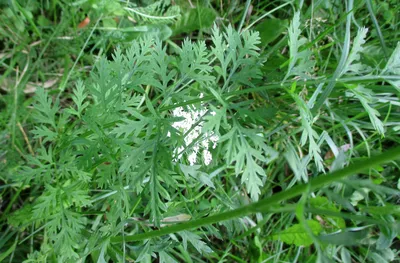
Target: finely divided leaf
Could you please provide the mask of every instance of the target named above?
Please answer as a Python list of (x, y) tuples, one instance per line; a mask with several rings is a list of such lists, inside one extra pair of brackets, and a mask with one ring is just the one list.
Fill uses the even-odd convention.
[(298, 76), (304, 79), (310, 79), (314, 69), (315, 62), (312, 58), (312, 52), (307, 49), (300, 51), (300, 48), (306, 44), (307, 40), (303, 37), (301, 37), (300, 22), (300, 12), (295, 12), (292, 22), (289, 27), (289, 42), (290, 56), (290, 60), (287, 73), (284, 80), (291, 76)]
[(208, 174), (203, 172), (199, 170), (201, 166), (202, 165), (193, 165), (189, 166), (182, 164), (180, 164), (181, 171), (182, 171), (187, 178), (190, 177), (194, 178), (198, 180), (204, 185), (206, 185), (212, 188), (216, 188), (215, 187)]
[(261, 192), (260, 187), (264, 184), (260, 178), (266, 176), (264, 169), (256, 162), (258, 161), (262, 164), (268, 164), (277, 157), (276, 151), (266, 145), (262, 137), (260, 137), (254, 130), (242, 128), (237, 122), (234, 127), (230, 131), (220, 138), (220, 142), (228, 141), (227, 142), (224, 147), (226, 152), (225, 157), (228, 163), (235, 162), (235, 172), (237, 176), (241, 174), (241, 182), (245, 184), (247, 192), (250, 194), (253, 200), (257, 200)]
[(193, 43), (187, 39), (185, 39), (179, 52), (180, 58), (178, 65), (183, 79), (187, 79), (194, 80), (198, 82), (206, 84), (212, 82), (215, 78), (210, 74), (212, 67), (208, 65), (209, 61), (207, 58), (209, 54), (206, 46), (204, 40), (197, 43)]
[(347, 58), (346, 62), (340, 75), (344, 75), (343, 74), (352, 72), (353, 73), (361, 73), (365, 71), (366, 67), (366, 66), (360, 63), (356, 63), (354, 62), (360, 61), (360, 55), (363, 51), (364, 49), (363, 45), (365, 44), (366, 40), (365, 40), (368, 30), (367, 28), (363, 27), (358, 30), (357, 36), (355, 37), (351, 51), (348, 57)]
[(179, 234), (180, 236), (181, 234), (183, 246), (186, 251), (187, 249), (187, 243), (188, 241), (195, 247), (198, 252), (202, 254), (205, 253), (210, 253), (213, 251), (212, 250), (206, 243), (201, 240), (200, 236), (192, 232), (186, 231), (179, 232)]
[(81, 116), (82, 111), (89, 105), (89, 102), (88, 101), (84, 103), (85, 98), (86, 100), (87, 95), (83, 82), (80, 80), (78, 80), (76, 86), (76, 87), (73, 92), (74, 92), (74, 96), (73, 94), (72, 99), (73, 100), (77, 108), (76, 110), (72, 108), (68, 109), (68, 112), (77, 116), (80, 118)]
[(373, 126), (376, 131), (383, 136), (385, 131), (384, 130), (384, 126), (382, 122), (379, 118), (380, 114), (373, 106), (374, 103), (377, 102), (376, 98), (373, 96), (375, 95), (372, 90), (362, 87), (364, 86), (358, 85), (357, 87), (349, 89), (361, 103), (365, 110), (368, 114), (371, 122)]
[[(391, 74), (395, 76), (400, 76), (400, 42), (398, 42), (396, 47), (388, 61), (383, 71), (384, 74)], [(400, 92), (400, 80), (386, 80), (391, 84)]]
[(214, 66), (215, 70), (224, 78), (224, 85), (222, 89), (224, 91), (229, 88), (231, 89), (236, 86), (230, 87), (229, 85), (233, 83), (241, 83), (250, 86), (254, 86), (250, 80), (253, 78), (261, 78), (260, 64), (258, 63), (257, 59), (259, 55), (259, 49), (258, 44), (260, 44), (259, 32), (245, 32), (241, 35), (229, 25), (226, 30), (226, 33), (221, 35), (219, 29), (214, 25), (212, 38), (214, 46), (212, 49), (212, 53), (219, 62), (219, 65)]
[(58, 134), (55, 132), (54, 132), (45, 126), (43, 125), (39, 126), (34, 128), (36, 129), (31, 132), (35, 135), (34, 138), (41, 138), (43, 139), (43, 143), (45, 143), (49, 141), (51, 142), (55, 140)]
[(320, 140), (320, 136), (313, 128), (314, 119), (309, 107), (303, 99), (298, 95), (294, 93), (291, 93), (292, 97), (295, 101), (299, 109), (300, 113), (302, 128), (303, 131), (301, 137), (301, 145), (304, 146), (308, 141), (309, 145), (309, 152), (313, 159), (316, 164), (319, 171), (324, 171), (323, 160), (321, 156), (321, 150), (319, 146), (318, 141)]
[(38, 88), (36, 91), (35, 102), (34, 106), (36, 110), (34, 116), (37, 121), (41, 123), (48, 124), (49, 124), (54, 128), (56, 128), (56, 114), (58, 113), (59, 109), (59, 102), (58, 98), (53, 104), (52, 100), (48, 95), (43, 88)]

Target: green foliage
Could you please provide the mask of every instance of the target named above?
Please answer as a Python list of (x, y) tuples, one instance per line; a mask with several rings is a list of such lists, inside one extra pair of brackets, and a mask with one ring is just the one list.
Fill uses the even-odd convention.
[[(274, 235), (273, 238), (275, 240), (280, 240), (286, 243), (287, 244), (294, 244), (297, 246), (310, 246), (313, 242), (312, 238), (311, 238), (306, 230), (302, 224), (296, 224)], [(314, 220), (307, 220), (306, 223), (310, 229), (313, 234), (315, 235), (319, 234), (322, 230), (322, 228), (319, 222)]]
[(360, 61), (360, 56), (364, 49), (363, 45), (365, 44), (366, 40), (365, 40), (368, 30), (367, 28), (360, 28), (358, 31), (357, 35), (354, 40), (352, 48), (348, 56), (344, 66), (340, 74), (340, 75), (345, 74), (357, 74), (365, 72), (365, 67), (360, 63), (356, 63), (354, 62)]
[(216, 18), (216, 12), (212, 9), (207, 7), (199, 6), (185, 11), (180, 17), (178, 21), (174, 25), (173, 30), (173, 34), (176, 35), (184, 33), (189, 33), (197, 30), (201, 30), (211, 28)]
[(267, 19), (260, 23), (255, 27), (255, 30), (259, 32), (262, 46), (268, 45), (270, 43), (277, 39), (281, 34), (285, 32), (288, 22), (287, 20), (283, 20), (274, 18), (270, 18), (272, 19)]
[[(318, 196), (314, 198), (311, 198), (308, 200), (310, 205), (311, 206), (315, 208), (322, 209), (335, 212), (339, 212), (341, 210), (331, 202), (328, 198), (320, 196)], [(345, 220), (343, 218), (339, 217), (335, 217), (331, 216), (332, 217), (318, 216), (323, 219), (325, 223), (330, 225), (332, 226), (331, 231), (333, 231), (339, 229), (344, 229), (346, 226)], [(325, 226), (325, 230), (329, 227)]]
[[(61, 110), (58, 99), (54, 102), (43, 89), (38, 89), (34, 104), (36, 124), (35, 137), (42, 140), (42, 150), (23, 168), (18, 180), (28, 185), (32, 180), (44, 186), (44, 191), (35, 201), (31, 216), (37, 226), (44, 224), (45, 231), (50, 237), (47, 241), (59, 259), (66, 260), (76, 259), (85, 248), (80, 245), (86, 239), (83, 230), (88, 223), (89, 218), (81, 213), (82, 209), (88, 213), (100, 213), (107, 217), (107, 221), (93, 228), (92, 235), (104, 238), (119, 232), (120, 226), (131, 214), (133, 202), (140, 196), (142, 200), (138, 213), (149, 217), (149, 222), (158, 227), (166, 214), (173, 212), (172, 196), (178, 191), (177, 171), (182, 170), (186, 183), (204, 185), (214, 188), (214, 183), (200, 165), (188, 166), (183, 159), (173, 161), (174, 148), (179, 148), (183, 134), (173, 128), (166, 112), (162, 112), (154, 104), (169, 105), (188, 92), (179, 86), (196, 82), (202, 87), (208, 86), (217, 78), (226, 79), (225, 88), (231, 90), (240, 83), (251, 83), (243, 78), (243, 71), (248, 72), (254, 71), (253, 76), (258, 76), (258, 71), (251, 62), (255, 60), (258, 40), (257, 33), (246, 33), (242, 37), (229, 27), (225, 40), (219, 39), (210, 53), (204, 42), (196, 43), (185, 41), (176, 58), (176, 68), (171, 64), (173, 57), (168, 55), (161, 41), (148, 38), (134, 42), (125, 55), (117, 48), (111, 62), (102, 57), (96, 65), (90, 79), (86, 82), (78, 81), (71, 98), (74, 105)], [(242, 175), (242, 180), (253, 199), (257, 199), (263, 184), (259, 177), (266, 174), (259, 163), (269, 163), (277, 155), (252, 128), (243, 128), (237, 115), (229, 120), (225, 112), (232, 109), (225, 104), (224, 113), (213, 106), (226, 124), (233, 128), (221, 138), (221, 144), (227, 139), (227, 161), (236, 162), (235, 169), (237, 175)], [(189, 240), (199, 252), (211, 252), (209, 248), (194, 233), (182, 232), (184, 247)], [(222, 68), (228, 70), (228, 65), (232, 63), (233, 67), (229, 72), (214, 71), (209, 64), (208, 54), (218, 54)], [(211, 118), (206, 117), (206, 130), (221, 134), (221, 126)], [(214, 85), (211, 93), (222, 100), (224, 90)], [(150, 87), (159, 97), (151, 101), (143, 87)], [(97, 195), (93, 188), (105, 189), (110, 195)], [(214, 40), (221, 37), (219, 30), (214, 28)], [(224, 50), (228, 42), (234, 49), (228, 52)], [(104, 202), (109, 204), (109, 211), (105, 210)], [(173, 101), (168, 95), (174, 92)], [(167, 137), (167, 132), (176, 136)], [(196, 91), (192, 96), (200, 96)], [(159, 255), (166, 260), (167, 255)], [(239, 46), (237, 40), (243, 41)], [(199, 134), (200, 138), (206, 135)]]
[(128, 13), (130, 15), (136, 20), (143, 20), (144, 22), (152, 24), (157, 23), (171, 23), (180, 18), (180, 10), (179, 6), (175, 5), (171, 5), (171, 1), (167, 0), (168, 1), (157, 1), (144, 7), (126, 7), (124, 8)]
[[(385, 67), (382, 72), (385, 74), (396, 75), (400, 75), (400, 43), (397, 43), (397, 45), (391, 56), (388, 61)], [(388, 82), (392, 84), (397, 90), (400, 90), (400, 80), (390, 80), (389, 78)]]
[[(396, 206), (399, 194), (398, 163), (399, 150), (387, 150), (399, 143), (400, 46), (397, 42), (398, 25), (395, 14), (400, 10), (396, 1), (348, 1), (345, 6), (329, 1), (294, 3), (294, 12), (285, 1), (167, 1), (149, 0), (128, 2), (111, 0), (56, 1), (12, 1), (1, 3), (0, 20), (4, 26), (0, 28), (0, 208), (0, 261), (17, 262), (287, 262), (335, 261), (340, 262), (395, 262), (400, 258), (393, 249), (399, 238), (399, 212)], [(91, 20), (88, 24), (78, 28), (79, 22)]]
[(194, 246), (199, 253), (211, 253), (212, 251), (210, 247), (206, 245), (206, 243), (200, 240), (202, 239), (197, 235), (191, 232), (187, 231), (184, 231), (179, 233), (181, 235), (182, 239), (183, 246), (186, 251), (187, 249), (187, 245), (188, 241)]
[(303, 79), (308, 79), (312, 76), (314, 69), (315, 62), (311, 56), (312, 52), (308, 49), (300, 50), (308, 41), (301, 35), (300, 22), (300, 12), (296, 12), (289, 28), (289, 38), (290, 60), (288, 70), (285, 79), (291, 76), (297, 76)]
[(375, 104), (377, 99), (374, 95), (375, 95), (371, 90), (367, 89), (362, 86), (358, 86), (350, 89), (350, 90), (354, 95), (361, 103), (365, 110), (368, 114), (370, 118), (371, 124), (373, 125), (374, 129), (378, 131), (380, 135), (384, 135), (384, 125), (380, 119), (379, 118), (380, 114), (373, 106), (374, 102)]

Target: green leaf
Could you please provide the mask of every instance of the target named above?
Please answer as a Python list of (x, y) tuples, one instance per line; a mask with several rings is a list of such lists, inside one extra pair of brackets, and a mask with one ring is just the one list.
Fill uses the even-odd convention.
[(226, 109), (222, 107), (220, 108), (216, 108), (215, 106), (211, 105), (210, 104), (210, 108), (209, 108), (211, 113), (207, 115), (202, 119), (204, 119), (204, 123), (202, 129), (203, 133), (210, 132), (211, 132), (219, 136), (220, 134), (220, 128), (221, 124), (225, 124), (225, 126), (228, 126), (226, 118)]
[(326, 235), (322, 235), (318, 237), (319, 240), (325, 243), (339, 245), (349, 246), (353, 246), (359, 244), (362, 239), (366, 238), (369, 232), (368, 230), (362, 230), (360, 231), (342, 231), (338, 233), (335, 233)]
[(247, 191), (249, 192), (253, 200), (258, 200), (258, 197), (261, 193), (260, 189), (263, 185), (263, 183), (260, 178), (260, 176), (265, 177), (266, 175), (264, 169), (256, 163), (251, 154), (246, 154), (246, 161), (245, 168), (242, 175), (241, 179), (241, 183), (245, 183)]
[(166, 52), (166, 48), (160, 40), (156, 38), (154, 45), (153, 51), (151, 54), (150, 66), (152, 71), (154, 75), (154, 80), (152, 80), (154, 86), (163, 91), (167, 89), (169, 83), (175, 76), (177, 74), (175, 70), (172, 70), (168, 67), (172, 60), (172, 57), (168, 56)]
[(213, 25), (216, 18), (216, 12), (212, 9), (207, 7), (199, 6), (195, 7), (197, 8), (190, 8), (189, 10), (185, 10), (182, 15), (179, 19), (174, 25), (173, 30), (173, 35), (179, 35), (179, 34), (192, 32), (197, 30), (201, 30), (209, 28)]
[(234, 127), (227, 133), (220, 138), (219, 143), (226, 141), (228, 142), (223, 146), (226, 152), (225, 157), (228, 163), (235, 162), (235, 172), (238, 177), (241, 174), (241, 183), (245, 184), (247, 192), (250, 193), (252, 199), (257, 201), (261, 192), (260, 187), (264, 184), (260, 178), (266, 176), (264, 169), (257, 163), (257, 160), (262, 163), (267, 164), (274, 160), (277, 156), (277, 152), (273, 149), (265, 144), (265, 140), (253, 130), (243, 128), (237, 123), (235, 123)]
[(204, 40), (197, 43), (193, 43), (187, 39), (185, 39), (182, 45), (182, 47), (179, 51), (180, 59), (178, 62), (178, 66), (181, 73), (183, 79), (187, 78), (198, 82), (204, 84), (210, 83), (216, 79), (210, 74), (212, 67), (208, 65), (209, 61), (207, 57), (208, 57), (209, 53), (206, 46)]
[[(367, 113), (368, 113), (371, 123), (376, 131), (383, 136), (385, 132), (383, 123), (382, 122), (379, 118), (380, 114), (373, 106), (378, 100), (372, 90), (368, 89), (363, 86), (359, 85), (358, 84), (355, 88), (351, 88), (349, 89), (351, 93), (353, 93), (355, 97), (359, 100)], [(350, 85), (346, 85), (347, 87), (351, 87)]]
[(200, 181), (203, 185), (206, 185), (212, 188), (216, 188), (215, 187), (208, 174), (201, 171), (199, 171), (201, 165), (195, 165), (189, 166), (181, 164), (179, 165), (182, 171), (186, 177), (191, 177), (195, 178)]
[(341, 250), (341, 254), (340, 252), (342, 262), (345, 263), (351, 263), (352, 261), (351, 262), (351, 257), (350, 252), (345, 248), (347, 247), (342, 247)]
[(166, 252), (162, 251), (163, 252), (159, 252), (159, 263), (178, 263), (178, 261), (171, 256), (171, 255)]
[[(339, 212), (340, 210), (329, 200), (325, 197), (321, 196), (318, 196), (314, 198), (309, 198), (308, 200), (311, 206), (315, 208), (323, 209), (335, 212)], [(338, 229), (344, 229), (346, 226), (344, 219), (339, 217), (332, 217), (322, 216), (322, 218), (330, 224), (335, 226)]]
[(19, 227), (26, 228), (23, 226), (28, 225), (29, 225), (30, 222), (32, 217), (32, 213), (33, 205), (29, 204), (25, 204), (23, 207), (18, 210), (17, 210), (11, 214), (12, 215), (7, 218), (7, 222), (12, 226), (16, 228)]
[(123, 123), (120, 123), (111, 131), (119, 137), (123, 135), (124, 139), (130, 136), (137, 137), (145, 128), (153, 123), (152, 119), (150, 118), (145, 117), (137, 113), (131, 112), (132, 114), (140, 120), (136, 120), (138, 121), (127, 119), (122, 119)]
[(289, 27), (289, 42), (290, 56), (290, 60), (287, 73), (284, 79), (285, 80), (291, 76), (298, 76), (304, 79), (309, 79), (313, 73), (314, 69), (315, 61), (311, 58), (312, 52), (307, 49), (300, 51), (301, 47), (307, 44), (307, 40), (303, 37), (301, 37), (300, 22), (300, 12), (296, 12), (292, 21)]
[(286, 28), (288, 23), (287, 20), (284, 20), (273, 18), (269, 19), (265, 19), (255, 27), (255, 30), (259, 32), (260, 36), (261, 46), (265, 46), (272, 42), (276, 39), (284, 32)]
[(48, 97), (48, 95), (43, 88), (37, 88), (36, 93), (34, 106), (36, 110), (34, 114), (34, 118), (40, 123), (46, 124), (50, 124), (53, 128), (56, 128), (56, 114), (58, 113), (59, 109), (59, 102), (58, 98), (54, 103), (52, 103), (52, 99)]
[(183, 232), (179, 232), (179, 234), (182, 238), (182, 241), (184, 249), (187, 250), (187, 245), (188, 241), (195, 247), (198, 252), (202, 254), (205, 253), (210, 253), (213, 251), (212, 250), (206, 243), (201, 240), (200, 236), (199, 236), (192, 232), (186, 231), (181, 231)]
[(177, 20), (180, 16), (180, 10), (179, 5), (171, 5), (171, 0), (165, 0), (161, 1), (157, 1), (144, 7), (126, 7), (124, 8), (128, 13), (131, 17), (138, 21), (141, 21), (147, 24), (168, 24), (172, 23)]
[[(398, 42), (396, 47), (388, 61), (385, 67), (382, 72), (382, 73), (387, 74), (391, 74), (397, 76), (399, 76), (400, 74), (400, 42)], [(400, 92), (400, 80), (386, 80), (390, 83)]]
[(104, 18), (103, 20), (102, 18), (103, 27), (108, 28), (117, 28), (117, 26), (118, 26), (116, 21), (112, 18)]
[[(296, 224), (278, 233), (273, 235), (273, 240), (280, 240), (290, 245), (293, 244), (297, 246), (310, 246), (313, 242), (312, 238), (308, 235), (307, 231), (304, 228), (302, 224)], [(319, 222), (314, 220), (306, 220), (306, 222), (310, 229), (314, 235), (317, 235), (322, 232), (322, 228)]]
[(135, 33), (132, 34), (133, 37), (134, 35), (134, 39), (148, 38), (150, 37), (155, 39), (166, 40), (170, 38), (172, 34), (172, 30), (168, 25), (164, 24), (156, 24), (152, 25), (148, 25), (140, 27), (133, 28)]
[(168, 192), (161, 183), (162, 178), (169, 175), (162, 175), (162, 171), (159, 171), (161, 167), (158, 167), (157, 161), (157, 152), (153, 153), (152, 161), (153, 163), (150, 172), (150, 179), (149, 183), (150, 191), (150, 206), (148, 206), (146, 212), (150, 209), (150, 221), (157, 227), (159, 228), (162, 217), (162, 211), (166, 211), (167, 207), (165, 203), (161, 198), (165, 199), (170, 200)]
[(0, 254), (0, 261), (2, 261), (6, 258), (12, 253), (14, 252), (18, 243), (18, 239), (16, 239), (13, 244), (12, 246), (11, 246), (5, 251), (1, 253)]
[(53, 213), (57, 213), (60, 208), (59, 204), (60, 200), (59, 195), (60, 197), (60, 190), (57, 188), (50, 186), (52, 185), (47, 184), (46, 189), (42, 195), (38, 198), (36, 203), (33, 209), (33, 217), (37, 220), (42, 220), (47, 217), (51, 216)]
[(260, 48), (258, 46), (260, 43), (259, 33), (246, 31), (240, 34), (233, 29), (230, 24), (223, 35), (221, 35), (220, 30), (214, 25), (212, 38), (214, 46), (212, 49), (212, 53), (220, 63), (219, 68), (221, 68), (220, 72), (224, 80), (224, 86), (222, 90), (228, 89), (228, 88), (232, 81), (246, 85), (251, 86), (253, 85), (250, 79), (254, 79), (261, 78), (261, 74), (260, 65), (257, 60)]
[(33, 137), (37, 138), (41, 138), (43, 139), (43, 143), (49, 142), (53, 142), (57, 138), (58, 134), (45, 126), (42, 125), (42, 126), (34, 128), (36, 129), (31, 132), (36, 136)]
[(310, 156), (306, 156), (300, 159), (294, 147), (290, 142), (284, 155), (290, 167), (294, 174), (297, 181), (301, 181), (308, 182), (308, 178), (307, 167), (310, 161)]
[(348, 56), (345, 64), (340, 74), (341, 75), (351, 72), (352, 73), (362, 73), (365, 71), (366, 67), (360, 63), (356, 63), (354, 62), (360, 61), (360, 55), (363, 51), (364, 49), (363, 45), (365, 44), (366, 40), (365, 40), (368, 29), (364, 27), (361, 27), (358, 31), (357, 35), (354, 39), (352, 48), (349, 55)]
[(77, 110), (75, 110), (71, 108), (69, 112), (72, 114), (77, 115), (80, 119), (82, 111), (89, 105), (89, 102), (88, 101), (84, 103), (85, 100), (87, 96), (87, 94), (85, 91), (85, 87), (82, 81), (80, 80), (79, 80), (76, 85), (76, 87), (73, 92), (74, 92), (74, 96), (73, 94), (72, 99), (73, 100), (77, 108)]
[[(324, 171), (323, 160), (321, 156), (320, 142), (322, 138), (313, 128), (313, 125), (315, 120), (308, 105), (306, 103), (300, 96), (294, 93), (290, 93), (300, 111), (302, 135), (301, 136), (301, 146), (304, 146), (308, 142), (309, 146), (308, 148), (310, 154), (313, 158), (316, 165), (317, 165), (318, 171)], [(307, 181), (307, 177), (304, 178), (304, 180)]]
[(98, 6), (102, 9), (102, 13), (104, 14), (118, 16), (124, 15), (125, 13), (121, 5), (118, 1), (108, 0), (107, 0), (99, 2), (97, 1), (95, 2), (100, 3), (100, 6)]

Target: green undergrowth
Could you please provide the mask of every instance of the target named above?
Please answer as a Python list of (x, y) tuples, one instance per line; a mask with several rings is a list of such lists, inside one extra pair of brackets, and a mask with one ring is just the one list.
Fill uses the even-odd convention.
[[(0, 149), (1, 211), (0, 261), (9, 262), (394, 262), (399, 259), (399, 203), (400, 64), (397, 7), (393, 2), (350, 1), (344, 7), (336, 1), (319, 2), (310, 6), (300, 3), (262, 1), (225, 4), (219, 1), (146, 1), (134, 3), (118, 1), (93, 1), (57, 2), (24, 5), (15, 0), (0, 15), (1, 19), (16, 19), (14, 31), (21, 43), (14, 42), (6, 36), (13, 28), (3, 27), (0, 36), (6, 40), (2, 59), (3, 87), (0, 97), (1, 117)], [(73, 34), (75, 43), (71, 45), (54, 40), (65, 34)], [(90, 25), (77, 25), (90, 16)], [(41, 50), (35, 50), (34, 39), (40, 42)], [(33, 20), (33, 14), (42, 13), (42, 18)], [(50, 77), (46, 72), (62, 72)]]

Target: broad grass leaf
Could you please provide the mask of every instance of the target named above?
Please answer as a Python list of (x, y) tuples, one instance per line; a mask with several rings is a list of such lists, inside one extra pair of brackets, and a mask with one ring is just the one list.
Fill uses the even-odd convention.
[(344, 247), (341, 248), (341, 254), (340, 252), (342, 262), (345, 263), (350, 263), (352, 262), (351, 257), (349, 250)]
[[(340, 210), (329, 200), (325, 197), (321, 196), (317, 196), (317, 197), (308, 199), (310, 204), (312, 207), (335, 212), (340, 212)], [(345, 221), (343, 218), (337, 217), (321, 216), (325, 221), (332, 225), (333, 224), (336, 228), (341, 229), (345, 228), (346, 226)]]
[(195, 7), (197, 8), (191, 8), (185, 11), (184, 13), (174, 25), (173, 28), (173, 35), (178, 35), (183, 33), (192, 32), (198, 30), (202, 30), (210, 28), (213, 24), (216, 18), (216, 12), (212, 9), (207, 7), (199, 6)]
[(285, 30), (287, 26), (288, 22), (287, 20), (283, 20), (275, 18), (269, 18), (271, 19), (266, 19), (260, 23), (255, 27), (255, 30), (259, 32), (260, 36), (261, 46), (265, 46), (272, 42), (280, 36)]
[(369, 232), (369, 230), (365, 229), (364, 230), (358, 231), (342, 231), (342, 232), (319, 236), (318, 239), (322, 242), (330, 244), (339, 245), (349, 246), (353, 245), (357, 245), (362, 239), (366, 238)]
[[(296, 224), (278, 233), (273, 235), (273, 240), (279, 240), (284, 242), (285, 243), (290, 245), (293, 244), (297, 246), (310, 246), (313, 242), (312, 238), (309, 236), (308, 232), (304, 228), (302, 224)], [(317, 235), (323, 231), (322, 227), (318, 221), (312, 220), (306, 220), (306, 222), (310, 229), (314, 235)]]

